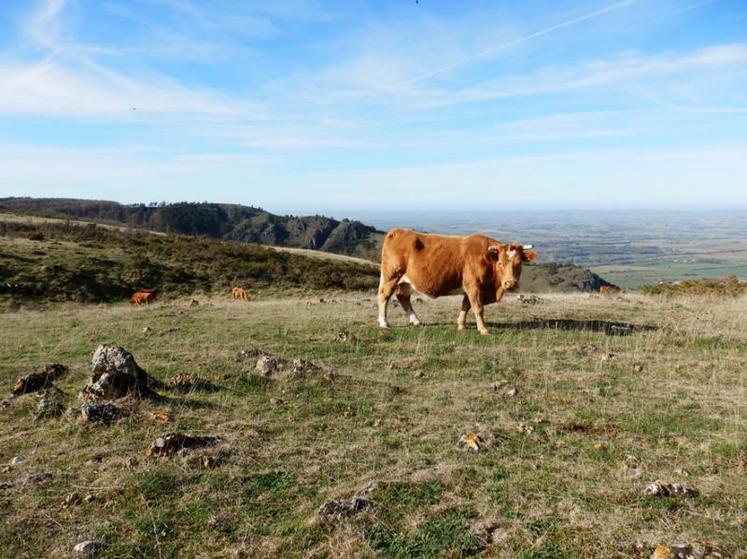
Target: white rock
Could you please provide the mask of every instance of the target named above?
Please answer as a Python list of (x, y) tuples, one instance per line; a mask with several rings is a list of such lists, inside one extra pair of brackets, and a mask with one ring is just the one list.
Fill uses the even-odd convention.
[(79, 543), (74, 546), (73, 550), (78, 556), (89, 558), (94, 558), (99, 556), (106, 546), (106, 544), (100, 541), (88, 540)]

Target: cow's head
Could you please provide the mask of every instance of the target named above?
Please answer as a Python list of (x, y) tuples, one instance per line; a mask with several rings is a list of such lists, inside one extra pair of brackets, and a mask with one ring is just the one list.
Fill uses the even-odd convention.
[(487, 250), (494, 255), (495, 261), (495, 266), (496, 288), (501, 291), (508, 291), (518, 288), (522, 269), (522, 262), (530, 262), (536, 259), (537, 253), (531, 250), (532, 245), (523, 245), (519, 243), (512, 243), (510, 244), (499, 244), (491, 246)]

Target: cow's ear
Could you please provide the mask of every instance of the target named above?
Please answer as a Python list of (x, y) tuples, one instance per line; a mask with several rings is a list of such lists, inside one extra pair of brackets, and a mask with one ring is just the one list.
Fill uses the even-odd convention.
[(537, 253), (531, 250), (526, 250), (522, 252), (522, 260), (526, 262), (530, 262), (536, 259), (537, 257)]

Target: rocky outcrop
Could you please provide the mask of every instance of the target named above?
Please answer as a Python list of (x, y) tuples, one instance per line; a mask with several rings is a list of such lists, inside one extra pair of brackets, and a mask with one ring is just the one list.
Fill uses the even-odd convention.
[(160, 383), (148, 375), (136, 362), (132, 354), (123, 348), (102, 344), (95, 351), (92, 358), (92, 372), (88, 382), (80, 394), (80, 399), (88, 401), (106, 401), (120, 398), (129, 394), (148, 397), (159, 397), (152, 389), (158, 387)]

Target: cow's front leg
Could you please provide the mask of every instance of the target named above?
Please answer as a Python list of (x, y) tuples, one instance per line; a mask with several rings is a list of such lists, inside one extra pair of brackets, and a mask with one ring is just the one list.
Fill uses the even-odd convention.
[(483, 335), (489, 335), (490, 333), (485, 324), (483, 318), (483, 306), (479, 290), (472, 290), (467, 293), (476, 321), (479, 333)]
[(388, 328), (389, 326), (387, 319), (387, 308), (389, 300), (397, 286), (398, 278), (385, 279), (384, 274), (381, 275), (378, 296), (378, 306), (379, 310), (378, 319), (378, 323), (381, 328)]
[(471, 307), (470, 301), (468, 296), (464, 295), (462, 303), (462, 308), (459, 314), (457, 324), (460, 331), (466, 329), (466, 321), (467, 315)]

